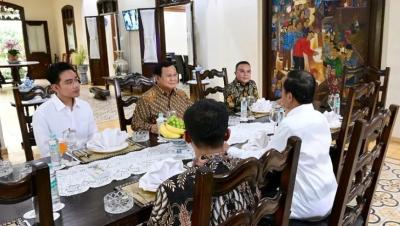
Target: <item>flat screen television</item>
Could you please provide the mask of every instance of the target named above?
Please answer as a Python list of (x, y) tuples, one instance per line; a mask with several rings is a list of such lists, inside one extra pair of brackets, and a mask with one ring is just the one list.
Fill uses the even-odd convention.
[(132, 9), (130, 10), (122, 11), (122, 14), (126, 30), (128, 31), (132, 31), (139, 30), (138, 9)]

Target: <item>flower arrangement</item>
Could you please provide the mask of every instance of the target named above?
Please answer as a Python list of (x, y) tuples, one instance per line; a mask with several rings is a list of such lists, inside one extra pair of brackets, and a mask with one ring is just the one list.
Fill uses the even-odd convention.
[(20, 54), (20, 48), (21, 48), (18, 42), (14, 40), (7, 40), (4, 45), (3, 49), (7, 49), (9, 51), (7, 51), (9, 55), (16, 56), (19, 54)]

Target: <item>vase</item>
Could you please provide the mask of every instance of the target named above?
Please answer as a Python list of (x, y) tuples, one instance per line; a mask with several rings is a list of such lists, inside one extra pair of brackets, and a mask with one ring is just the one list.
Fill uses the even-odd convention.
[(115, 71), (115, 75), (118, 76), (122, 76), (127, 75), (129, 69), (128, 64), (128, 62), (124, 59), (123, 58), (123, 51), (115, 51), (115, 52), (117, 55), (117, 59), (114, 61), (113, 66)]
[(79, 75), (80, 79), (82, 85), (84, 85), (88, 84), (88, 76), (87, 78), (88, 65), (78, 65), (77, 67), (77, 71)]
[(8, 62), (11, 63), (18, 63), (19, 62), (18, 57), (18, 55), (16, 55), (8, 54), (7, 58), (8, 56)]

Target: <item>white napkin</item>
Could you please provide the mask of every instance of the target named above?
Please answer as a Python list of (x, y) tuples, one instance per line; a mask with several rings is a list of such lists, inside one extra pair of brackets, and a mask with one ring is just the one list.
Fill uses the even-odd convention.
[(250, 139), (255, 137), (259, 130), (260, 131), (267, 131), (267, 133), (273, 133), (274, 129), (274, 125), (271, 123), (262, 123), (257, 122), (253, 123), (241, 123), (237, 125), (229, 127), (231, 131), (230, 139), (226, 142), (230, 145), (234, 144), (243, 143)]
[(329, 124), (330, 128), (337, 128), (341, 127), (341, 121), (342, 117), (338, 114), (332, 111), (328, 112), (329, 111), (325, 111), (323, 114), (326, 118)]
[(260, 98), (252, 105), (251, 110), (255, 112), (270, 112), (272, 108), (272, 105), (270, 101), (268, 100), (263, 99), (265, 98)]
[(116, 128), (114, 129), (107, 128), (104, 131), (96, 133), (91, 140), (88, 141), (87, 146), (89, 149), (100, 150), (106, 150), (110, 148), (111, 147), (116, 147), (122, 145), (126, 140), (129, 137), (126, 131), (120, 131), (122, 130)]
[(250, 157), (254, 157), (258, 159), (260, 158), (265, 151), (265, 150), (260, 149), (258, 150), (250, 150), (250, 151), (237, 148), (238, 147), (230, 147), (227, 152), (229, 156), (234, 158), (245, 159)]
[(256, 132), (254, 137), (250, 138), (248, 142), (242, 146), (242, 150), (243, 149), (247, 151), (258, 151), (267, 147), (269, 139), (268, 135), (267, 137), (267, 132), (266, 130), (262, 130)]
[(157, 162), (150, 167), (149, 171), (140, 178), (139, 183), (139, 188), (142, 188), (143, 190), (148, 191), (156, 192), (157, 188), (166, 180), (173, 176), (181, 173), (185, 171), (182, 160), (175, 160), (171, 158), (169, 158), (162, 161)]

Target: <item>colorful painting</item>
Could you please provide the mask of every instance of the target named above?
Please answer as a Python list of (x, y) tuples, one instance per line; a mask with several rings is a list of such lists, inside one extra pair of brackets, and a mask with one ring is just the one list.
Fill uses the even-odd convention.
[(345, 66), (350, 67), (356, 67), (364, 64), (366, 60), (368, 48), (369, 17), (369, 0), (273, 0), (272, 31), (273, 71), (272, 88), (275, 98), (281, 97), (282, 81), (288, 71), (295, 69), (309, 71), (319, 83), (328, 82), (329, 93), (339, 93), (342, 88), (344, 78), (346, 85), (350, 86), (357, 81), (356, 78), (349, 77), (345, 78), (343, 74)]

